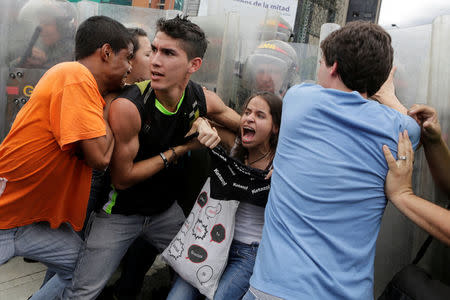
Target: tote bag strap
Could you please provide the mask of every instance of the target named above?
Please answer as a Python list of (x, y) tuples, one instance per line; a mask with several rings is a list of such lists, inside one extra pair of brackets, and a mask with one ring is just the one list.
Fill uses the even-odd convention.
[[(423, 257), (425, 254), (429, 246), (433, 240), (433, 236), (431, 235), (428, 236), (428, 237), (422, 245), (416, 255), (416, 256), (412, 262), (412, 264), (416, 265)], [(450, 205), (449, 203), (446, 208), (447, 209), (449, 209)]]

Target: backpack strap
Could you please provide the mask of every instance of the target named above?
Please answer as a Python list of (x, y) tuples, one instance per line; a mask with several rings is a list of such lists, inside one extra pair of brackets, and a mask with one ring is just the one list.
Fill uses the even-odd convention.
[(149, 98), (151, 94), (151, 93), (153, 90), (151, 86), (151, 82), (150, 81), (148, 89), (145, 95), (143, 100), (144, 104), (144, 107)]

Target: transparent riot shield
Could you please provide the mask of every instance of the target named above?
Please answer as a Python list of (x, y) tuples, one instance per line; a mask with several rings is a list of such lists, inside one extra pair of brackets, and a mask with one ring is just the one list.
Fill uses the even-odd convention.
[[(394, 64), (397, 68), (394, 81), (396, 89), (396, 93), (402, 104), (408, 108), (415, 103), (422, 103), (426, 102), (426, 94), (428, 82), (427, 70), (429, 66), (429, 54), (431, 38), (431, 25), (424, 26), (389, 30), (392, 40), (392, 45), (394, 49)], [(416, 231), (415, 226), (390, 203), (388, 203), (385, 212), (381, 226), (377, 244), (375, 267), (375, 295), (379, 295), (393, 275), (405, 265), (411, 261), (416, 252), (414, 244), (421, 243), (422, 239), (416, 236)], [(422, 152), (420, 149), (415, 155), (414, 186), (416, 193), (425, 186), (420, 183), (423, 172), (421, 166), (425, 160)]]
[(220, 63), (220, 71), (217, 84), (217, 92), (222, 98), (227, 105), (239, 111), (239, 109), (244, 100), (242, 95), (245, 88), (242, 82), (242, 74), (245, 61), (248, 56), (260, 43), (262, 38), (261, 29), (267, 23), (267, 19), (273, 19), (278, 16), (264, 11), (256, 10), (252, 16), (235, 13), (228, 13), (227, 28), (224, 35), (224, 40)]
[[(449, 89), (450, 77), (450, 64), (448, 54), (450, 50), (450, 42), (448, 38), (450, 31), (450, 16), (440, 16), (431, 24), (422, 26), (390, 30), (394, 52), (394, 65), (398, 66), (395, 82), (397, 95), (404, 105), (409, 108), (414, 103), (426, 104), (435, 108), (438, 112), (444, 139), (448, 146), (448, 137), (450, 130), (450, 93)], [(381, 292), (388, 280), (404, 265), (410, 262), (427, 235), (398, 212), (391, 204), (387, 209), (380, 232), (377, 250), (375, 276), (376, 280), (375, 295)], [(448, 204), (448, 195), (444, 195), (434, 184), (422, 149), (415, 152), (415, 158), (413, 178), (413, 187), (416, 194), (440, 205)], [(438, 242), (434, 242), (420, 264), (427, 269), (437, 278), (450, 284), (450, 275), (446, 267), (450, 262), (450, 254), (447, 247)]]
[(17, 17), (18, 25), (26, 32), (12, 47), (19, 47), (15, 53), (20, 55), (10, 63), (10, 66), (28, 68), (36, 68), (47, 69), (60, 62), (66, 61), (70, 61), (74, 59), (74, 40), (76, 29), (78, 22), (76, 8), (72, 3), (64, 0), (29, 0), (21, 8)]
[(156, 21), (160, 18), (166, 18), (170, 19), (182, 12), (174, 10), (164, 10), (130, 6), (112, 4), (83, 1), (77, 3), (78, 10), (80, 15), (80, 20), (84, 20), (95, 15), (102, 15), (110, 17), (120, 22), (127, 27), (138, 27), (144, 29), (147, 33), (149, 38), (152, 40), (155, 33), (155, 27)]
[[(431, 42), (428, 75), (427, 104), (435, 108), (438, 111), (443, 139), (449, 147), (450, 121), (450, 60), (448, 54), (450, 51), (450, 40), (448, 39), (450, 32), (450, 15), (436, 17), (432, 24)], [(432, 275), (450, 285), (450, 273), (448, 269), (450, 262), (450, 254), (448, 247), (438, 242), (434, 242), (424, 258), (423, 265), (428, 268)], [(444, 193), (431, 182), (431, 176), (424, 158), (421, 165), (419, 165), (421, 176), (419, 181), (415, 185), (420, 188), (424, 198), (432, 201), (442, 206), (447, 205), (450, 199), (448, 194)], [(415, 228), (415, 240), (414, 246), (417, 247), (423, 240), (422, 235), (423, 231)]]
[(2, 12), (6, 14), (2, 20), (2, 33), (3, 41), (7, 41), (1, 51), (2, 64), (1, 91), (3, 107), (1, 111), (2, 139), (8, 132), (17, 113), (30, 97), (34, 87), (44, 73), (55, 64), (66, 61), (74, 60), (74, 37), (78, 21), (76, 7), (70, 2), (63, 0), (29, 0), (27, 1), (2, 1)]
[[(212, 91), (217, 92), (217, 88), (218, 78), (224, 74), (228, 74), (228, 66), (221, 65), (221, 61), (231, 53), (226, 53), (225, 49), (233, 46), (225, 43), (224, 39), (230, 31), (229, 27), (229, 16), (225, 15), (220, 15), (216, 16), (193, 17), (191, 21), (198, 25), (204, 31), (208, 41), (207, 49), (200, 69), (192, 75), (191, 79)], [(221, 70), (223, 66), (227, 70)]]
[(317, 64), (316, 64), (318, 52), (318, 45), (307, 44), (303, 43), (289, 43), (295, 50), (297, 54), (298, 62), (298, 81), (293, 81), (293, 83), (310, 82), (316, 82), (316, 72)]
[[(317, 46), (297, 44), (286, 44), (286, 37), (280, 34), (279, 24), (284, 24), (278, 13), (265, 10), (254, 10), (250, 16), (244, 12), (232, 12), (225, 15), (218, 15), (206, 17), (199, 17), (199, 22), (203, 18), (210, 18), (214, 25), (208, 25), (206, 21), (204, 28), (215, 28), (214, 41), (222, 36), (222, 47), (220, 52), (214, 51), (214, 56), (210, 56), (210, 43), (204, 63), (208, 64), (212, 63), (219, 64), (217, 77), (213, 74), (202, 77), (205, 71), (203, 67), (193, 77), (203, 82), (209, 80), (208, 84), (213, 86), (218, 95), (222, 98), (227, 105), (239, 111), (246, 98), (252, 93), (262, 89), (283, 96), (288, 87), (303, 80), (314, 80), (315, 68), (315, 62), (317, 58)], [(288, 55), (279, 55), (283, 50), (277, 54), (268, 46), (263, 50), (258, 50), (264, 42), (278, 36), (280, 39), (272, 39), (272, 44), (282, 43), (281, 48), (287, 48)], [(257, 66), (261, 75), (256, 78)], [(259, 51), (268, 53), (254, 53)], [(261, 69), (265, 66), (265, 70)]]
[(264, 24), (267, 17), (267, 13), (255, 14), (250, 18), (234, 12), (230, 13), (220, 14), (192, 18), (193, 22), (199, 25), (205, 32), (209, 42), (202, 66), (192, 77), (193, 80), (216, 92), (222, 99), (225, 103), (233, 108), (236, 108), (236, 94), (238, 90), (240, 69), (249, 49), (258, 43), (260, 36), (256, 24)]
[(450, 35), (450, 15), (446, 15), (438, 17), (433, 21), (430, 56), (429, 80), (428, 85), (427, 103), (437, 109), (440, 115), (440, 119), (441, 127), (445, 141), (449, 144), (448, 138), (450, 133), (450, 59), (448, 54), (450, 53), (450, 41), (448, 38)]
[[(448, 146), (450, 110), (450, 93), (449, 89), (450, 77), (450, 64), (448, 54), (450, 50), (450, 42), (448, 38), (450, 31), (450, 16), (440, 16), (434, 20), (432, 24), (422, 26), (390, 30), (394, 51), (394, 63), (398, 68), (395, 81), (397, 95), (404, 105), (409, 108), (414, 103), (426, 104), (434, 107), (438, 111), (443, 137)], [(376, 280), (375, 295), (380, 292), (391, 277), (397, 271), (405, 264), (410, 262), (427, 235), (424, 231), (415, 226), (391, 206), (388, 206), (383, 222), (378, 242), (375, 275)], [(415, 158), (413, 178), (413, 187), (416, 194), (440, 205), (448, 204), (448, 196), (435, 187), (422, 148), (415, 152)], [(421, 262), (421, 266), (429, 270), (435, 278), (450, 283), (450, 275), (446, 267), (450, 262), (450, 254), (447, 247), (438, 242), (434, 242)]]
[(12, 1), (2, 1), (0, 4), (0, 38), (2, 42), (0, 45), (0, 142), (3, 138), (5, 129), (4, 128), (4, 123), (6, 103), (6, 83), (8, 71), (7, 63), (8, 50), (7, 43), (4, 41), (9, 41), (10, 21), (10, 14), (13, 9), (12, 7), (13, 3)]
[[(273, 3), (264, 3), (264, 1), (254, 1), (247, 3), (251, 1), (233, 1), (211, 0), (207, 0), (207, 15), (218, 15), (232, 12), (237, 13), (242, 16), (249, 19), (253, 24), (252, 28), (247, 28), (248, 30), (255, 29), (260, 33), (258, 39), (263, 40), (281, 40), (289, 43), (293, 37), (293, 33), (292, 29), (293, 25), (293, 21), (292, 16), (284, 12), (284, 16), (279, 15), (284, 11), (282, 10), (275, 10)], [(264, 22), (257, 22), (258, 18), (254, 19), (255, 16), (261, 16), (264, 15), (269, 16), (264, 19)]]

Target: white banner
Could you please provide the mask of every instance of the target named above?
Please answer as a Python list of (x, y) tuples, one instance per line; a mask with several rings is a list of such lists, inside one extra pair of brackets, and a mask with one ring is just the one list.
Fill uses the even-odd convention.
[(198, 15), (201, 16), (218, 14), (224, 12), (236, 11), (244, 14), (248, 14), (256, 9), (269, 10), (277, 12), (289, 23), (292, 28), (294, 28), (295, 18), (298, 4), (298, 0), (217, 0), (201, 0)]

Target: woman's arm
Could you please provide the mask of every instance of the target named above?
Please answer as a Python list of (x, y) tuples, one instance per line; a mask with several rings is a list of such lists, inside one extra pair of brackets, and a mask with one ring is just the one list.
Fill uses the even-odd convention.
[(450, 246), (450, 211), (422, 198), (414, 195), (411, 182), (414, 156), (414, 152), (406, 130), (405, 132), (399, 134), (398, 157), (407, 159), (400, 159), (396, 161), (389, 149), (386, 145), (382, 146), (389, 169), (386, 179), (385, 186), (385, 192), (387, 197), (399, 210), (420, 227), (435, 237)]

